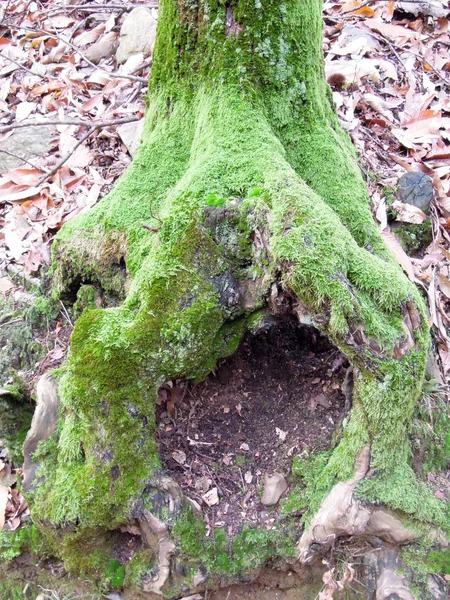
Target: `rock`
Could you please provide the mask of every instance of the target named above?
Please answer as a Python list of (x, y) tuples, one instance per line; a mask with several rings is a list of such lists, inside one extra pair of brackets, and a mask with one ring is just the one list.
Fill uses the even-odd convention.
[(286, 490), (288, 486), (285, 477), (279, 473), (275, 473), (271, 476), (266, 475), (265, 482), (264, 490), (261, 502), (265, 505), (269, 506), (277, 504), (277, 503), (282, 495)]
[(396, 9), (416, 16), (422, 15), (423, 16), (430, 16), (440, 18), (447, 17), (450, 12), (449, 8), (443, 6), (442, 0), (415, 0), (414, 2), (410, 1), (401, 1), (397, 2)]
[(430, 203), (434, 196), (434, 191), (432, 181), (429, 177), (422, 173), (418, 172), (408, 172), (401, 176), (398, 183), (398, 192), (400, 201), (417, 207), (428, 215), (430, 211)]
[(142, 134), (144, 126), (144, 119), (139, 119), (141, 120), (124, 124), (119, 126), (117, 130), (130, 155), (133, 159), (139, 147)]
[(48, 372), (39, 379), (36, 390), (37, 400), (37, 404), (30, 427), (23, 446), (24, 461), (23, 468), (23, 487), (24, 491), (29, 491), (35, 481), (38, 464), (33, 461), (33, 455), (37, 448), (39, 442), (48, 440), (55, 431), (57, 427), (59, 399), (57, 392), (57, 386), (52, 376)]
[(107, 58), (111, 56), (116, 49), (117, 45), (117, 34), (114, 32), (109, 32), (98, 41), (90, 46), (85, 53), (86, 58), (95, 64), (98, 64), (102, 58)]
[(129, 57), (133, 54), (141, 52), (146, 56), (152, 54), (156, 36), (156, 30), (157, 22), (151, 10), (145, 7), (137, 7), (130, 12), (125, 19), (120, 32), (120, 42), (116, 54), (116, 59), (119, 64), (125, 63)]
[(193, 583), (194, 587), (197, 587), (202, 584), (206, 581), (208, 576), (206, 570), (202, 567), (197, 570), (195, 574), (193, 579)]
[(210, 490), (202, 496), (203, 501), (210, 507), (219, 504), (219, 501), (218, 492), (217, 488), (213, 488)]
[[(0, 176), (6, 173), (10, 170), (24, 165), (24, 158), (34, 164), (40, 157), (48, 153), (52, 145), (52, 141), (57, 132), (55, 125), (48, 126), (28, 127), (14, 131), (10, 136), (0, 142)], [(8, 154), (1, 151), (5, 150)]]

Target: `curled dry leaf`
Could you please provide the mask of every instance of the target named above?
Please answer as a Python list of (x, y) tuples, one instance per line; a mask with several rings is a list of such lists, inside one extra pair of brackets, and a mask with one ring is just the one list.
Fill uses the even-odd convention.
[(0, 280), (0, 293), (5, 293), (15, 287), (14, 283), (8, 278), (6, 277), (1, 277)]
[(396, 200), (392, 203), (392, 207), (397, 213), (396, 220), (399, 221), (414, 224), (421, 224), (425, 221), (427, 217), (425, 213), (419, 208), (413, 205)]
[(439, 289), (441, 290), (448, 299), (450, 299), (450, 279), (445, 276), (442, 274), (438, 274), (437, 277)]
[(0, 485), (0, 532), (3, 528), (5, 523), (5, 517), (9, 494), (9, 488), (6, 487), (2, 485)]
[(402, 247), (399, 241), (395, 235), (391, 232), (387, 231), (382, 231), (381, 235), (384, 241), (391, 252), (410, 280), (413, 281), (415, 280), (414, 273), (414, 269), (411, 260)]

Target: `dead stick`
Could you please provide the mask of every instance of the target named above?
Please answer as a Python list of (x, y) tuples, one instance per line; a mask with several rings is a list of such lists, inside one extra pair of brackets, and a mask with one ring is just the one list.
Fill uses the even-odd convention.
[(36, 169), (42, 172), (45, 170), (41, 168), (36, 166), (28, 160), (16, 154), (6, 150), (2, 149), (0, 149), (0, 153), (2, 153), (17, 159), (30, 166), (34, 169)]
[[(59, 170), (82, 144), (85, 141), (96, 131), (105, 127), (109, 125), (104, 123), (102, 124), (96, 124), (90, 127), (86, 133), (82, 137), (75, 145), (69, 153), (55, 165), (55, 167), (38, 181), (38, 186), (42, 184)], [(128, 122), (136, 121), (139, 119), (135, 118), (127, 121)], [(110, 122), (111, 124), (115, 122)]]
[[(43, 13), (39, 13), (39, 15), (44, 14), (68, 12), (73, 12), (79, 10), (89, 12), (100, 12), (103, 10), (123, 10), (128, 11), (138, 7), (144, 6), (141, 4), (98, 4), (94, 5), (90, 4), (79, 4), (81, 5), (67, 6), (61, 6), (52, 8), (47, 11), (43, 11)], [(150, 3), (145, 4), (146, 7), (153, 8), (158, 8), (158, 3), (156, 2)]]
[[(115, 73), (110, 72), (94, 63), (87, 58), (76, 45), (70, 42), (57, 34), (49, 32), (43, 29), (32, 28), (20, 25), (15, 28), (35, 33), (39, 33), (58, 40), (69, 47), (80, 56), (82, 60), (95, 69), (103, 72), (114, 78), (125, 79), (141, 82), (146, 84), (148, 83), (147, 79), (131, 75)], [(5, 26), (12, 28), (14, 28), (14, 24), (11, 24), (5, 21)]]
[[(87, 126), (93, 127), (92, 122), (80, 120), (49, 120), (42, 121), (26, 121), (19, 123), (14, 123), (1, 127), (0, 128), (0, 134), (6, 133), (18, 129), (28, 127), (59, 125), (73, 125), (78, 127)], [(140, 120), (136, 117), (125, 117), (120, 119), (94, 124), (98, 128), (102, 128), (111, 126), (115, 126), (131, 122), (134, 122)]]

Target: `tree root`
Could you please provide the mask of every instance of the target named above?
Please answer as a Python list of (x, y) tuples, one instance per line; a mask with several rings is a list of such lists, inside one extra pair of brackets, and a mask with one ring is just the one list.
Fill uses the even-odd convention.
[(168, 534), (168, 526), (158, 519), (145, 508), (143, 512), (145, 520), (140, 522), (141, 528), (148, 545), (153, 546), (149, 532), (156, 536), (158, 547), (158, 562), (156, 570), (156, 574), (150, 581), (144, 581), (142, 588), (144, 592), (151, 592), (162, 596), (162, 589), (170, 574), (170, 557), (175, 549), (175, 545), (171, 540)]
[(303, 563), (309, 562), (314, 556), (312, 549), (315, 544), (325, 547), (331, 546), (337, 538), (345, 536), (375, 536), (387, 542), (398, 545), (408, 544), (418, 539), (420, 535), (404, 527), (402, 523), (390, 514), (380, 509), (372, 510), (355, 497), (354, 492), (356, 486), (366, 475), (370, 466), (370, 446), (366, 445), (357, 458), (355, 475), (350, 481), (337, 483), (324, 499), (318, 512), (311, 522), (308, 528), (303, 534), (297, 546), (298, 554), (298, 560)]

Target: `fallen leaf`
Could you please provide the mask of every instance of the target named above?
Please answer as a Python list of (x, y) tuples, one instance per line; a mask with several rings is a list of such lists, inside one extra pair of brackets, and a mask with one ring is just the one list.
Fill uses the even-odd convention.
[(402, 222), (414, 224), (421, 224), (425, 221), (427, 217), (425, 213), (419, 208), (413, 205), (395, 200), (392, 204), (392, 208), (397, 212), (396, 220)]
[(172, 457), (178, 464), (183, 465), (186, 463), (186, 455), (184, 451), (180, 450), (174, 450), (171, 455)]
[(204, 494), (202, 496), (203, 501), (210, 507), (219, 504), (219, 501), (218, 492), (217, 488), (213, 488)]
[(0, 291), (1, 293), (5, 293), (11, 289), (15, 287), (14, 283), (9, 279), (6, 277), (1, 277), (0, 280)]
[(441, 274), (438, 274), (437, 277), (439, 289), (443, 292), (446, 297), (450, 299), (450, 279), (449, 279), (445, 276)]
[(6, 507), (8, 502), (9, 490), (10, 489), (2, 485), (0, 485), (0, 531), (3, 530), (3, 529), (5, 522)]
[(287, 432), (284, 431), (277, 427), (275, 429), (276, 433), (281, 441), (285, 441), (286, 440)]
[(386, 231), (382, 231), (381, 235), (384, 241), (391, 252), (410, 280), (413, 281), (415, 280), (414, 275), (414, 271), (413, 266), (409, 257), (405, 252), (396, 236), (392, 232)]

